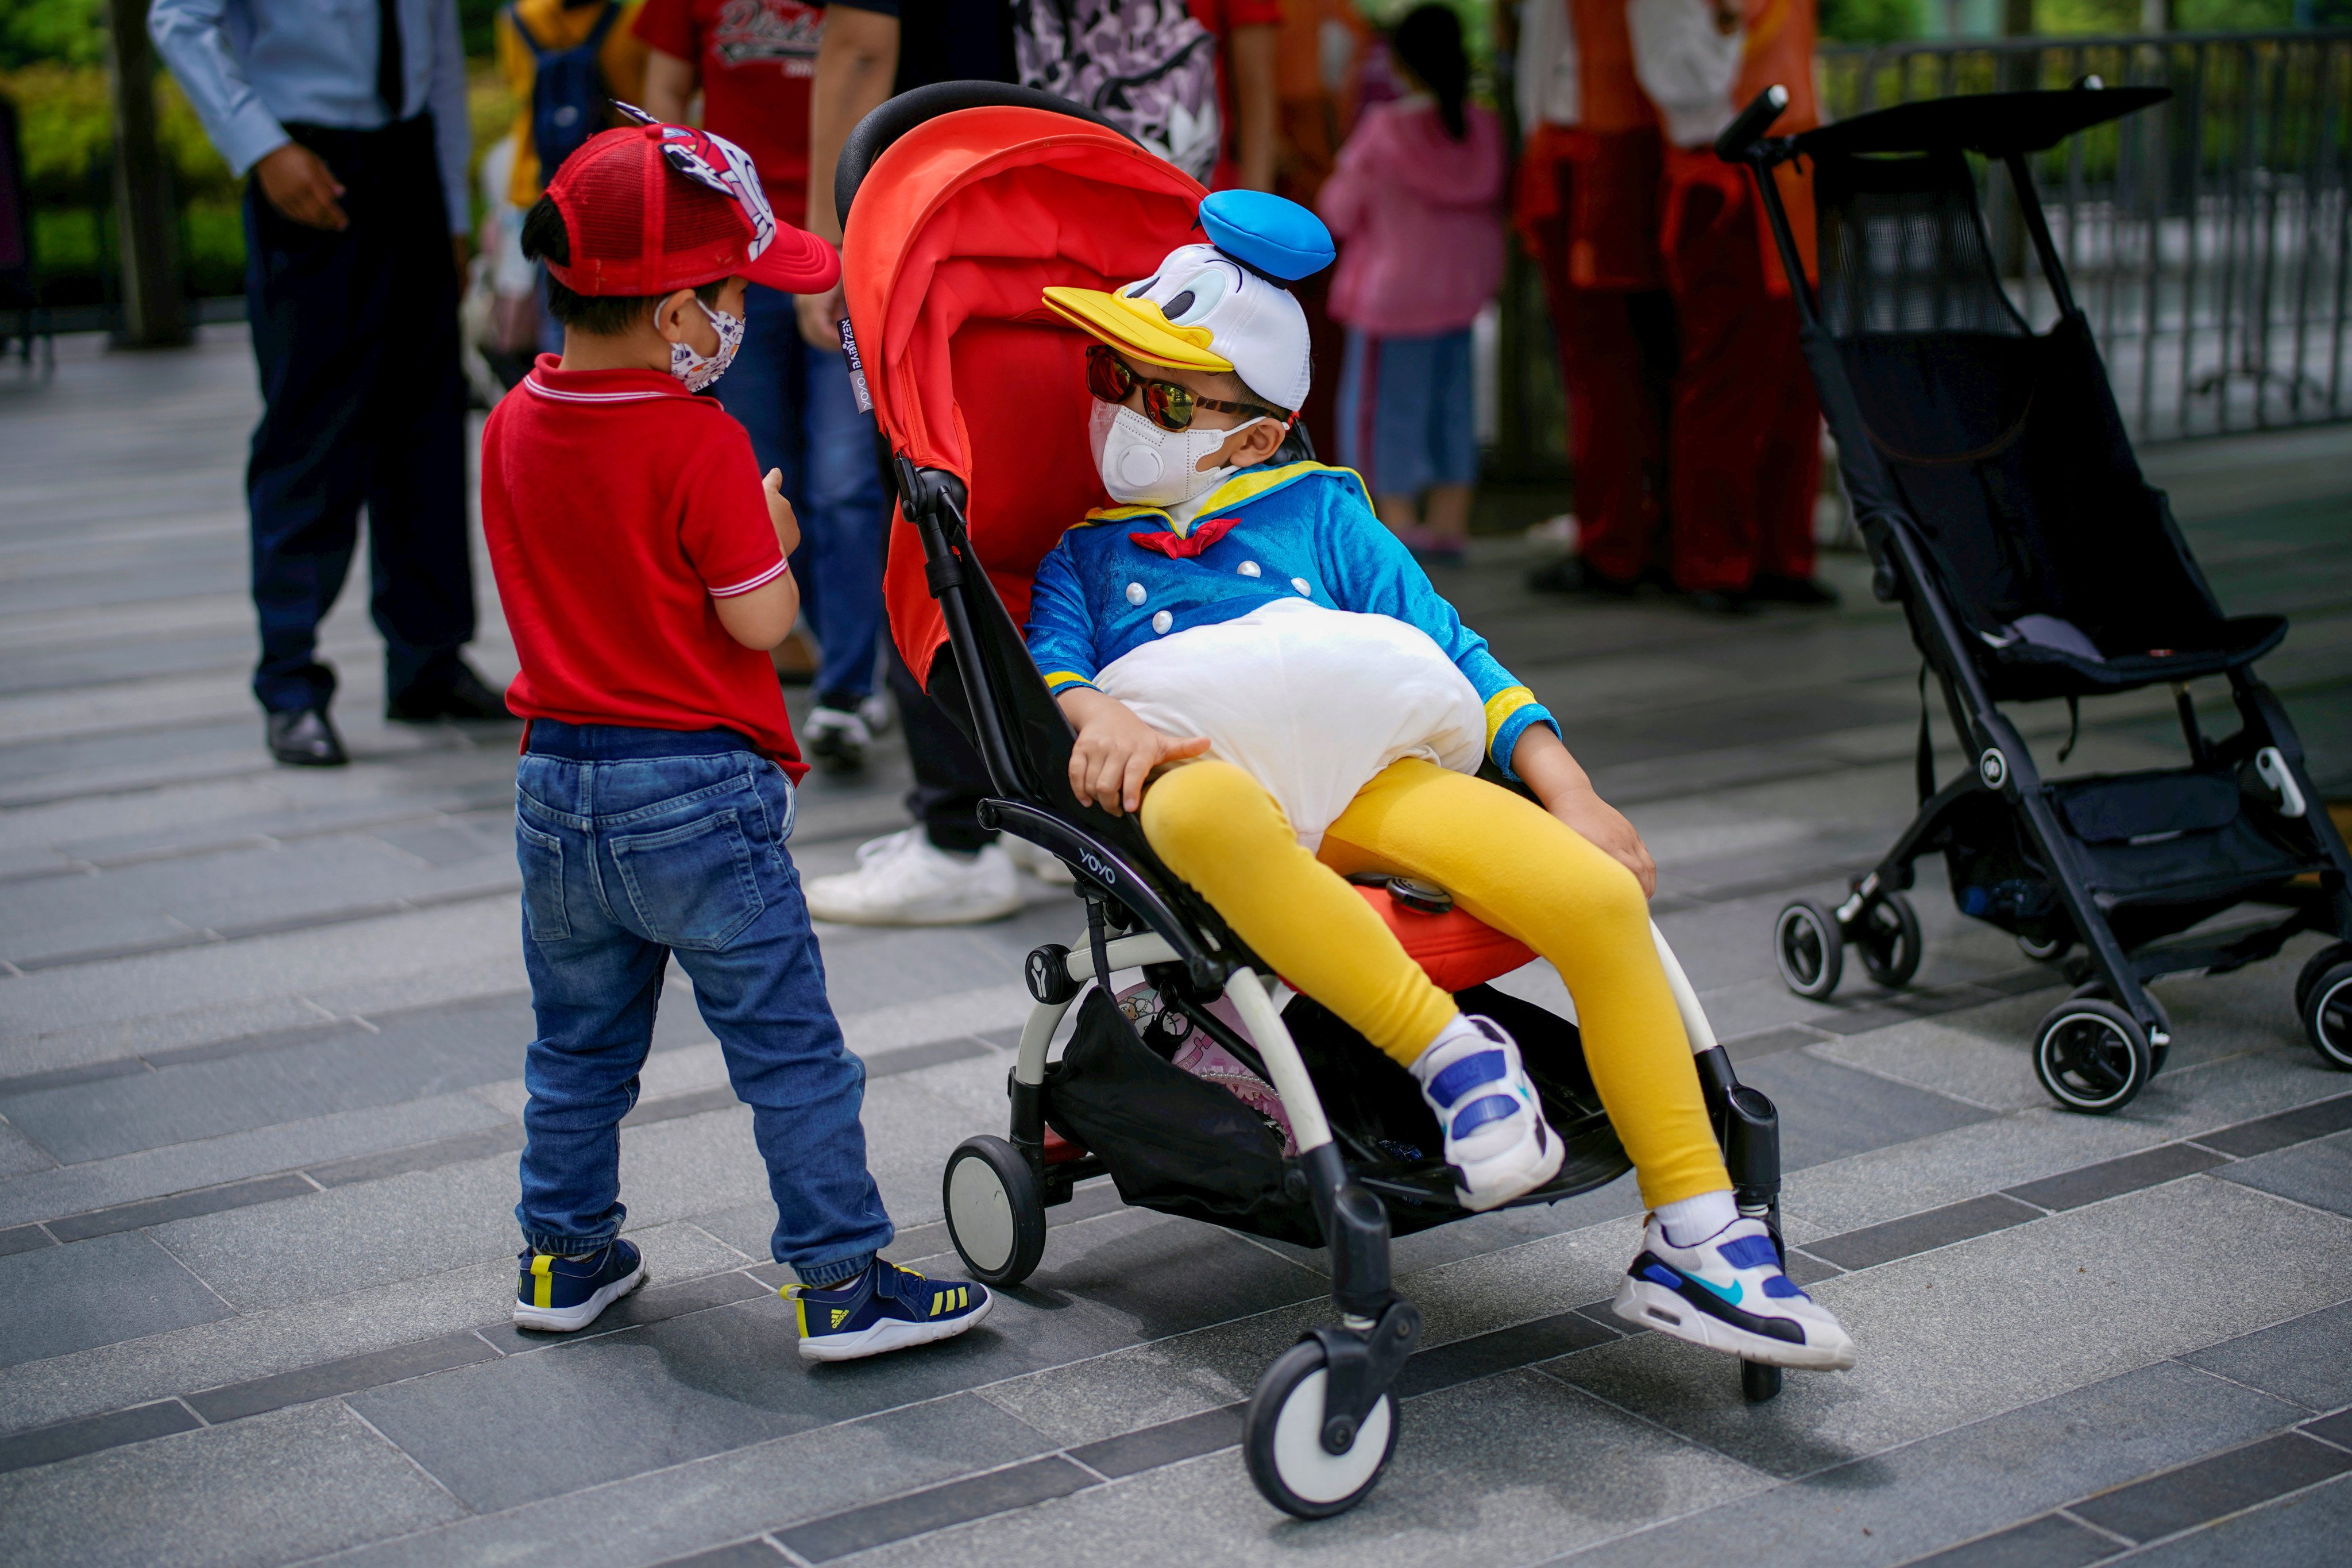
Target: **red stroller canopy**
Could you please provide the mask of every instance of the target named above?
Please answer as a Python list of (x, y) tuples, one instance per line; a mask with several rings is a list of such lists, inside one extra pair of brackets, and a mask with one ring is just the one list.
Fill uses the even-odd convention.
[[(971, 543), (1016, 625), (1025, 620), (1036, 563), (1089, 508), (1108, 504), (1087, 441), (1088, 402), (1081, 366), (1086, 338), (1045, 310), (1040, 291), (1054, 284), (1105, 290), (1149, 275), (1167, 252), (1192, 237), (1203, 186), (1114, 132), (1076, 118), (1020, 107), (961, 110), (915, 126), (881, 153), (858, 188), (843, 242), (845, 291), (879, 426), (897, 455), (964, 481)], [(921, 548), (908, 529), (893, 529), (885, 591), (894, 639), (918, 679), (925, 682), (946, 630), (925, 581)]]

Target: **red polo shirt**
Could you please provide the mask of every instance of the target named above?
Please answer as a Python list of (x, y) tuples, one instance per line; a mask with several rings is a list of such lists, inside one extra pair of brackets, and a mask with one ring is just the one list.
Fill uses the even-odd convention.
[(689, 396), (673, 375), (654, 370), (562, 372), (557, 356), (541, 355), (531, 374), (490, 413), (482, 438), (481, 494), (484, 536), (521, 668), (506, 699), (522, 718), (667, 730), (732, 729), (784, 763), (795, 782), (807, 770), (800, 763), (776, 676), (767, 655), (737, 643), (719, 624), (713, 600), (758, 589), (785, 572), (747, 435), (714, 399)]

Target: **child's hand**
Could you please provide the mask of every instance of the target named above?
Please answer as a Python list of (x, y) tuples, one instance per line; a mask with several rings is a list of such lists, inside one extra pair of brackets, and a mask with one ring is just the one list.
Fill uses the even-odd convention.
[(782, 552), (788, 560), (800, 543), (800, 531), (793, 508), (782, 492), (781, 469), (772, 468), (764, 479), (764, 491), (769, 513)]
[(1152, 729), (1122, 702), (1094, 690), (1082, 689), (1066, 694), (1061, 705), (1079, 727), (1069, 767), (1070, 786), (1080, 804), (1097, 804), (1112, 816), (1138, 810), (1144, 785), (1153, 770), (1166, 763), (1197, 757), (1210, 749), (1208, 738), (1179, 739)]
[(1549, 804), (1548, 809), (1569, 826), (1625, 867), (1634, 876), (1645, 898), (1655, 896), (1657, 868), (1631, 821), (1589, 789), (1564, 796)]

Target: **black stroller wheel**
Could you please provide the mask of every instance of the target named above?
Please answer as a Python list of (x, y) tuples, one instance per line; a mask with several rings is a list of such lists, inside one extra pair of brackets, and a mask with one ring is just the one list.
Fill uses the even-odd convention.
[(2016, 937), (2017, 945), (2023, 955), (2036, 963), (2053, 963), (2060, 962), (2074, 946), (2072, 932), (2062, 932), (2045, 939), (2033, 937), (2021, 933)]
[(2322, 948), (2308, 959), (2299, 973), (2295, 984), (2294, 1000), (2298, 1016), (2302, 1015), (2313, 987), (2324, 973), (2340, 963), (2352, 963), (2352, 943), (2336, 942)]
[(1033, 1272), (1042, 1257), (1046, 1227), (1042, 1191), (1027, 1162), (1004, 1140), (982, 1134), (966, 1140), (951, 1153), (943, 1175), (942, 1200), (950, 1239), (972, 1277), (993, 1288), (1018, 1285)]
[(1864, 909), (1850, 937), (1859, 947), (1865, 970), (1875, 983), (1887, 989), (1902, 988), (1915, 976), (1923, 954), (1923, 942), (1918, 918), (1909, 900), (1898, 892), (1888, 892)]
[(1768, 1402), (1778, 1396), (1782, 1387), (1782, 1369), (1776, 1365), (1743, 1360), (1740, 1366), (1743, 1395), (1747, 1402), (1756, 1404)]
[(2302, 1017), (2309, 1040), (2328, 1066), (2336, 1069), (2352, 1071), (2352, 957), (2347, 957), (2315, 976), (2303, 1001)]
[(2047, 1093), (2063, 1108), (2087, 1114), (2109, 1114), (2128, 1104), (2145, 1086), (2152, 1073), (2151, 1047), (2138, 1023), (2110, 1001), (2072, 998), (2047, 1014), (2037, 1031), (2033, 1061), (2035, 1075)]
[[(2168, 1055), (2169, 1043), (2174, 1031), (2168, 1012), (2160, 999), (2152, 993), (2144, 991), (2149, 1004), (2156, 1013), (2158, 1026), (2167, 1038), (2165, 1044), (2157, 1044), (2151, 1039), (2150, 1060), (2150, 1077), (2158, 1076), (2164, 1070)], [(2075, 987), (2070, 994), (2070, 999), (2114, 1001), (2113, 994), (2103, 981), (2092, 980)]]
[(1300, 1519), (1325, 1519), (1352, 1508), (1374, 1488), (1394, 1452), (1399, 1426), (1394, 1397), (1384, 1392), (1343, 1454), (1330, 1454), (1322, 1442), (1327, 1373), (1325, 1351), (1311, 1338), (1295, 1345), (1274, 1363), (1260, 1380), (1246, 1413), (1244, 1451), (1247, 1471), (1264, 1497), (1280, 1510)]
[(1843, 942), (1835, 916), (1820, 902), (1802, 899), (1786, 905), (1777, 916), (1774, 931), (1774, 953), (1782, 980), (1792, 993), (1814, 1000), (1825, 999), (1835, 991), (1842, 977)]

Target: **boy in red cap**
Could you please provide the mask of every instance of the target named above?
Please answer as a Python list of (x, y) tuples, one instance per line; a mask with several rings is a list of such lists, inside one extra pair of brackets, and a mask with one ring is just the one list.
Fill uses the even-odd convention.
[(792, 630), (799, 596), (785, 563), (799, 531), (773, 470), (762, 487), (744, 429), (698, 392), (719, 377), (740, 341), (746, 281), (799, 293), (830, 287), (839, 260), (824, 241), (773, 221), (751, 159), (730, 142), (685, 127), (649, 124), (603, 132), (573, 153), (524, 223), (524, 250), (548, 265), (551, 310), (565, 339), (488, 417), (481, 452), (484, 531), (521, 668), (508, 700), (528, 722), (517, 784), (525, 952), (539, 1033), (528, 1050), (520, 1220), (525, 1237), (514, 1322), (541, 1331), (578, 1331), (646, 1278), (618, 1197), (619, 1122), (635, 1103), (669, 958), (680, 962), (752, 1121), (779, 1215), (771, 1251), (795, 1272), (800, 1354), (813, 1361), (850, 1359), (959, 1334), (985, 1318), (992, 1301), (981, 1285), (928, 1279), (877, 1258), (895, 1235), (866, 1163), (859, 1114), (864, 1076), (828, 1006), (820, 954), (785, 847), (802, 765), (766, 652)]

